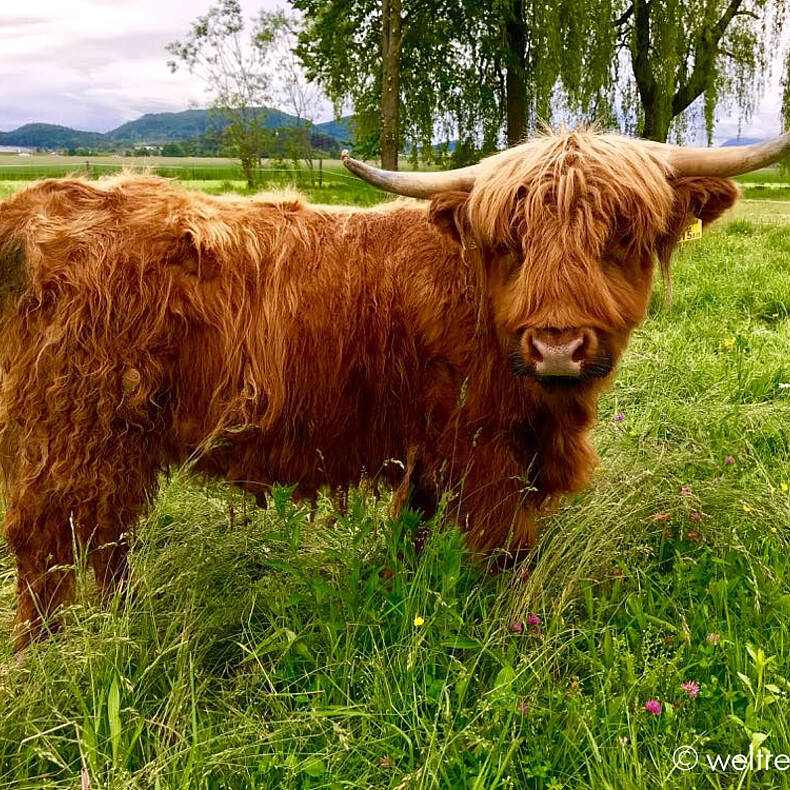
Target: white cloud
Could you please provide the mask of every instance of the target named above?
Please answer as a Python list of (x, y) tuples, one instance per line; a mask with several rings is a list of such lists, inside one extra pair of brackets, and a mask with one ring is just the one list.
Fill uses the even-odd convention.
[[(210, 0), (198, 3), (188, 0), (131, 0), (114, 2), (97, 0), (31, 0), (20, 14), (0, 13), (0, 130), (7, 131), (27, 122), (49, 122), (92, 131), (107, 131), (146, 112), (175, 111), (207, 104), (203, 85), (185, 71), (171, 74), (166, 64), (169, 57), (165, 49), (168, 42), (184, 37), (192, 20), (208, 8)], [(245, 15), (250, 18), (262, 7), (276, 7), (276, 0), (242, 0)]]

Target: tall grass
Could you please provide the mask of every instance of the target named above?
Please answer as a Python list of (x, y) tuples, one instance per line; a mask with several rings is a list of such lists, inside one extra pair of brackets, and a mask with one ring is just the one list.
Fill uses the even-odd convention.
[[(81, 569), (78, 601), (67, 613), (65, 631), (15, 660), (11, 652), (12, 559), (0, 548), (0, 786), (11, 788), (76, 788), (81, 779), (100, 788), (523, 788), (788, 787), (785, 771), (716, 772), (702, 765), (687, 773), (673, 767), (672, 752), (683, 744), (714, 755), (744, 752), (754, 743), (772, 752), (790, 752), (788, 659), (790, 600), (790, 319), (790, 237), (784, 225), (737, 219), (680, 249), (674, 264), (674, 300), (667, 304), (659, 286), (647, 321), (634, 337), (612, 391), (603, 399), (595, 438), (602, 458), (593, 487), (548, 515), (533, 559), (523, 567), (496, 575), (470, 560), (453, 525), (436, 523), (425, 553), (416, 558), (412, 546), (420, 514), (389, 519), (385, 501), (355, 491), (346, 514), (335, 514), (328, 499), (312, 514), (279, 488), (268, 510), (259, 510), (223, 484), (198, 484), (177, 471), (167, 480), (132, 549), (132, 594), (103, 608)], [(700, 685), (696, 698), (680, 687), (687, 680)], [(661, 703), (660, 716), (644, 710), (648, 699)]]

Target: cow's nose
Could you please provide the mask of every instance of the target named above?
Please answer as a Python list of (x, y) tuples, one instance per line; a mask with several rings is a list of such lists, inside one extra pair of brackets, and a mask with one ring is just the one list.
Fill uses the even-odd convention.
[(553, 376), (576, 377), (581, 375), (582, 360), (583, 356), (582, 351), (586, 339), (583, 335), (566, 342), (558, 342), (544, 341), (535, 336), (530, 337), (534, 352), (534, 362), (535, 372), (541, 376)]

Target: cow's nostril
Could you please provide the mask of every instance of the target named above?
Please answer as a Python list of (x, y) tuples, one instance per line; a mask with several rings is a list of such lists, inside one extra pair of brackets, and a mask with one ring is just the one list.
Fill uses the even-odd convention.
[(586, 336), (582, 336), (571, 342), (574, 344), (578, 343), (571, 353), (571, 359), (576, 362), (582, 362), (585, 356), (588, 344), (588, 340)]

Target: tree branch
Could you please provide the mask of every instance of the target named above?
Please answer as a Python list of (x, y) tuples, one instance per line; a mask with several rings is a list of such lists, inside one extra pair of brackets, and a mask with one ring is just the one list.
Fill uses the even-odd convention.
[(612, 23), (614, 27), (619, 27), (626, 23), (630, 19), (634, 12), (634, 4), (632, 3), (621, 16)]
[(695, 46), (694, 59), (694, 69), (685, 84), (681, 84), (674, 95), (672, 102), (673, 117), (681, 113), (700, 95), (704, 92), (713, 69), (713, 64), (719, 51), (719, 43), (735, 15), (739, 12), (743, 0), (730, 0), (722, 15), (709, 31), (703, 31), (700, 35)]
[(649, 3), (644, 0), (637, 0), (633, 3), (634, 15), (634, 41), (632, 47), (632, 63), (635, 78), (643, 105), (650, 104), (656, 100), (657, 86), (655, 76), (650, 66), (649, 56), (650, 48), (650, 10)]
[(730, 0), (730, 2), (719, 20), (714, 26), (711, 32), (715, 40), (716, 46), (733, 18), (740, 9), (743, 0)]

